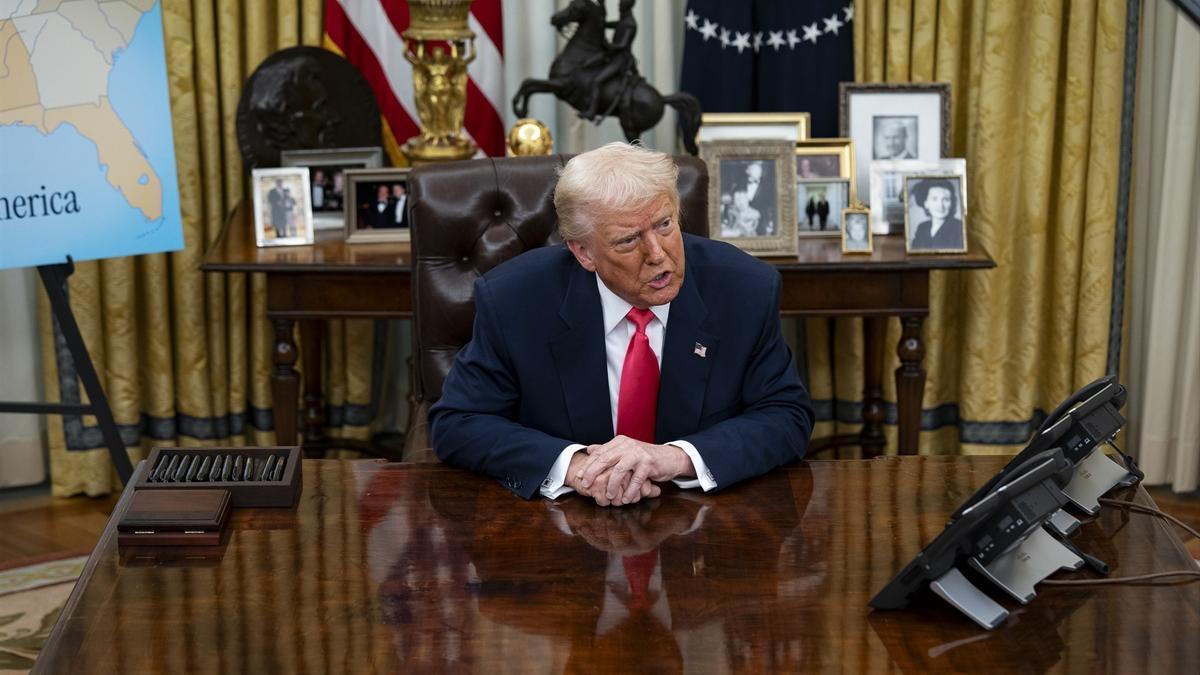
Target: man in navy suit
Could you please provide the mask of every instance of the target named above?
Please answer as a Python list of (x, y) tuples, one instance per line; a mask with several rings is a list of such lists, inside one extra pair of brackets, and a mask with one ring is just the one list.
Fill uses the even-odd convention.
[(804, 455), (813, 424), (812, 408), (779, 327), (780, 277), (775, 269), (727, 244), (680, 233), (677, 167), (669, 156), (622, 143), (614, 143), (573, 158), (562, 171), (553, 197), (565, 245), (532, 250), (493, 269), (476, 282), (474, 338), (459, 353), (430, 416), (434, 450), (444, 462), (492, 476), (526, 499), (538, 492), (552, 499), (573, 489), (603, 505), (632, 503), (661, 494), (658, 483), (670, 480), (684, 488), (719, 489), (767, 471)]

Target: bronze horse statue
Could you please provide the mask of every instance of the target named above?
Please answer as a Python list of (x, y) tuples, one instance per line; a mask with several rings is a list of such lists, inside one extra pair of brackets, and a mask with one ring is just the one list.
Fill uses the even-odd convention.
[[(551, 23), (559, 31), (572, 24), (578, 26), (563, 49), (553, 62), (547, 79), (526, 78), (513, 99), (513, 111), (519, 118), (527, 115), (529, 97), (538, 93), (551, 93), (577, 110), (602, 111), (600, 117), (616, 114), (628, 142), (633, 142), (660, 121), (668, 104), (679, 113), (685, 147), (690, 154), (697, 154), (695, 139), (701, 120), (701, 109), (698, 99), (685, 92), (663, 96), (637, 73), (635, 61), (627, 54), (628, 45), (624, 45), (625, 55), (631, 65), (623, 74), (605, 79), (597, 88), (593, 86), (595, 78), (615, 59), (623, 56), (605, 39), (606, 15), (604, 6), (594, 0), (573, 0), (568, 6), (552, 16)], [(622, 4), (622, 22), (633, 22), (628, 12), (633, 2), (626, 0)], [(592, 101), (593, 90), (598, 100)]]

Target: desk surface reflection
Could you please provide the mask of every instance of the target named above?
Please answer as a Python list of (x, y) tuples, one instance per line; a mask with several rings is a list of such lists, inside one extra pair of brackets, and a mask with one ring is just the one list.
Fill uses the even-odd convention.
[[(42, 672), (498, 671), (701, 672), (920, 672), (965, 670), (1190, 672), (1200, 658), (1200, 585), (1041, 589), (1033, 604), (1015, 610), (1009, 622), (989, 634), (932, 598), (904, 612), (870, 612), (866, 601), (943, 526), (951, 510), (1001, 466), (1002, 458), (910, 458), (797, 464), (715, 495), (670, 490), (661, 499), (627, 508), (599, 508), (578, 497), (524, 502), (492, 481), (441, 466), (306, 459), (303, 496), (297, 510), (235, 510), (224, 546), (193, 551), (118, 549), (111, 521), (36, 668)], [(1155, 519), (1106, 509), (1076, 540), (1123, 575), (1178, 568), (1189, 562), (1176, 536)]]

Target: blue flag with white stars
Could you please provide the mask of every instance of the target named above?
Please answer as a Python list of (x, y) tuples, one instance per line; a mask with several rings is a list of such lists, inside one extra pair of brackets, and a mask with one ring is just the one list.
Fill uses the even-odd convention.
[(754, 0), (735, 2), (724, 0), (689, 0), (685, 17), (685, 45), (680, 89), (698, 97), (705, 112), (810, 112), (813, 138), (838, 136), (837, 101), (839, 81), (853, 81), (853, 0)]

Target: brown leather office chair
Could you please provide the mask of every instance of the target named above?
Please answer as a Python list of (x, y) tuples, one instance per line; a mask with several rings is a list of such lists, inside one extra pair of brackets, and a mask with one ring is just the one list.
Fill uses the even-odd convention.
[[(427, 408), (439, 399), (444, 381), (458, 351), (471, 339), (474, 315), (473, 284), (477, 278), (499, 264), (530, 249), (560, 243), (552, 198), (558, 171), (570, 157), (557, 155), (544, 157), (494, 158), (422, 166), (411, 173), (409, 183), (413, 265), (412, 285), (414, 322), (414, 393), (403, 459), (407, 461), (437, 461), (430, 447), (427, 422)], [(681, 199), (681, 222), (685, 231), (707, 237), (707, 204), (708, 176), (704, 162), (688, 155), (675, 158), (680, 168), (678, 186)]]

